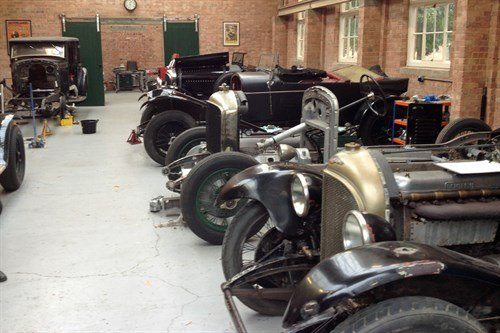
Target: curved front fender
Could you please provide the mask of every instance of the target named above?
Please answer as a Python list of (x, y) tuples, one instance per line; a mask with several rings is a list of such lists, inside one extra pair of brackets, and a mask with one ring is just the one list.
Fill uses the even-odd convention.
[(258, 201), (266, 208), (269, 213), (271, 219), (279, 230), (285, 234), (294, 234), (302, 219), (296, 214), (292, 205), (291, 196), (291, 183), (294, 176), (298, 173), (302, 173), (311, 180), (311, 184), (309, 185), (310, 197), (314, 205), (321, 205), (321, 193), (322, 177), (321, 168), (291, 163), (284, 163), (272, 165), (262, 164), (247, 169), (241, 172), (230, 179), (221, 190), (218, 199), (219, 202), (241, 198), (246, 198)]
[[(500, 268), (492, 264), (452, 251), (443, 248), (420, 244), (405, 242), (384, 242), (360, 247), (343, 252), (324, 260), (308, 273), (298, 285), (290, 301), (283, 320), (283, 326), (291, 332), (298, 332), (308, 326), (308, 321), (304, 321), (301, 315), (301, 310), (305, 303), (315, 301), (320, 305), (319, 318), (321, 314), (349, 299), (358, 297), (376, 288), (398, 281), (412, 278), (438, 275), (458, 279), (468, 279), (473, 280), (476, 286), (487, 285), (500, 289)], [(310, 318), (311, 323), (318, 324), (317, 318)], [(324, 316), (323, 320), (329, 320), (328, 316)]]

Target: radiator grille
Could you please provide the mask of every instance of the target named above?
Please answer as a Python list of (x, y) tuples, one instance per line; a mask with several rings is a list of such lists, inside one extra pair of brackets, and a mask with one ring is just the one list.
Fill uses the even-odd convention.
[(325, 172), (323, 185), (322, 214), (321, 237), (321, 257), (323, 259), (343, 251), (343, 240), (342, 231), (344, 216), (351, 210), (359, 210), (358, 206), (354, 197), (344, 184), (329, 174)]

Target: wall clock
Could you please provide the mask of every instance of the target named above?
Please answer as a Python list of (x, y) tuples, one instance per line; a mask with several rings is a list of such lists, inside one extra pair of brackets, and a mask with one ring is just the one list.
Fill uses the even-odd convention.
[(137, 7), (137, 1), (135, 0), (125, 0), (124, 3), (124, 8), (130, 12), (134, 11)]

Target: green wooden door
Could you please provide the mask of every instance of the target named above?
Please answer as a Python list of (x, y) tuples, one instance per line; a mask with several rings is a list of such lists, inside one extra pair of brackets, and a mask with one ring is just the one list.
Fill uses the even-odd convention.
[(164, 30), (164, 44), (165, 64), (169, 63), (173, 54), (178, 53), (180, 56), (199, 55), (199, 36), (196, 30), (196, 24), (193, 22), (167, 22)]
[(105, 106), (103, 75), (102, 57), (101, 34), (97, 29), (96, 22), (76, 22), (66, 21), (65, 26), (67, 31), (63, 31), (63, 36), (79, 38), (80, 44), (80, 52), (81, 62), (88, 72), (88, 88), (87, 99), (78, 105), (83, 106)]

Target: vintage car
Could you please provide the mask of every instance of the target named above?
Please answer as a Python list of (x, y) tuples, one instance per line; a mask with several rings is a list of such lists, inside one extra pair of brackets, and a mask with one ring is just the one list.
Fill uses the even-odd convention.
[(86, 68), (81, 66), (80, 59), (79, 39), (70, 37), (29, 37), (25, 38), (16, 38), (9, 41), (12, 78), (12, 85), (13, 97), (8, 101), (8, 105), (13, 111), (30, 110), (30, 85), (31, 85), (35, 108), (38, 114), (47, 117), (59, 115), (64, 118), (73, 109), (67, 104), (80, 102), (86, 99), (88, 81)]
[[(5, 191), (15, 191), (20, 187), (23, 181), (25, 172), (25, 153), (24, 140), (21, 132), (19, 128), (13, 121), (13, 115), (0, 115), (0, 184)], [(2, 210), (2, 205), (0, 201), (0, 214)]]
[[(406, 92), (408, 85), (408, 78), (388, 78), (357, 66), (339, 67), (331, 73), (320, 70), (291, 68), (287, 69), (279, 67), (272, 69), (235, 73), (231, 79), (231, 90), (243, 92), (242, 99), (246, 103), (245, 107), (246, 111), (241, 117), (248, 127), (260, 127), (271, 125), (285, 128), (297, 125), (300, 121), (302, 95), (306, 89), (316, 85), (323, 85), (337, 94), (341, 107), (362, 98), (358, 81), (362, 74), (369, 74), (377, 79), (387, 95), (398, 96)], [(169, 109), (168, 113), (162, 113), (150, 121), (144, 134), (144, 142), (146, 151), (151, 158), (160, 164), (165, 165), (166, 153), (172, 143), (172, 137), (206, 120), (206, 115), (220, 118), (220, 105), (214, 112), (213, 105), (208, 101), (203, 101), (175, 90), (164, 92), (162, 103), (167, 103)], [(341, 114), (341, 124), (350, 123), (358, 123), (365, 108), (358, 107)], [(157, 103), (156, 98), (152, 103)]]
[(246, 305), (260, 313), (271, 315), (285, 314), (283, 324), (287, 332), (353, 332), (365, 333), (430, 331), (441, 332), (487, 332), (486, 328), (499, 327), (500, 303), (500, 190), (499, 164), (500, 160), (500, 131), (471, 133), (458, 137), (447, 143), (400, 148), (390, 147), (363, 148), (354, 143), (330, 159), (324, 174), (308, 167), (272, 166), (263, 165), (251, 168), (232, 178), (220, 192), (220, 201), (251, 200), (238, 213), (229, 226), (224, 240), (222, 260), (225, 275), (228, 280), (222, 287), (233, 320), (239, 332), (246, 332), (232, 297), (236, 296)]
[[(214, 94), (211, 99), (214, 104), (225, 107), (224, 113), (207, 115), (207, 132), (212, 133), (208, 135), (200, 128), (193, 128), (179, 135), (174, 141), (167, 154), (167, 160), (180, 147), (184, 145), (187, 156), (168, 165), (164, 170), (170, 180), (167, 184), (167, 188), (175, 192), (180, 192), (181, 211), (184, 221), (197, 236), (212, 244), (221, 244), (226, 227), (242, 203), (220, 207), (215, 204), (218, 192), (231, 176), (255, 164), (281, 161), (285, 159), (288, 151), (294, 154), (291, 156), (302, 163), (324, 163), (346, 142), (357, 139), (357, 126), (345, 124), (339, 127), (340, 114), (356, 109), (364, 102), (368, 110), (361, 119), (361, 125), (372, 119), (382, 119), (387, 100), (384, 91), (374, 79), (364, 73), (360, 86), (366, 87), (366, 96), (341, 107), (337, 98), (330, 90), (322, 86), (315, 86), (308, 89), (303, 93), (301, 123), (277, 134), (264, 134), (247, 130), (242, 136), (235, 126), (240, 122), (238, 114), (246, 112), (242, 109), (242, 95), (238, 99), (235, 91), (228, 91)], [(199, 148), (203, 145), (191, 147), (197, 138), (193, 137), (199, 131), (207, 142), (205, 151)], [(283, 144), (287, 142), (295, 147)]]
[[(148, 100), (141, 105), (142, 113), (140, 123), (136, 131), (139, 136), (144, 136), (145, 148), (149, 156), (159, 164), (164, 165), (165, 154), (173, 138), (185, 130), (204, 123), (205, 117), (206, 100), (224, 84), (229, 85), (233, 73), (248, 71), (265, 71), (274, 68), (279, 62), (278, 56), (274, 54), (262, 54), (257, 67), (243, 65), (244, 53), (234, 53), (232, 63), (228, 67), (229, 52), (213, 54), (187, 57), (173, 60), (172, 65), (175, 69), (170, 69), (167, 74), (167, 85), (143, 95), (140, 99), (147, 96)], [(149, 126), (150, 122), (155, 115), (162, 116)], [(168, 110), (168, 114), (163, 113)]]

